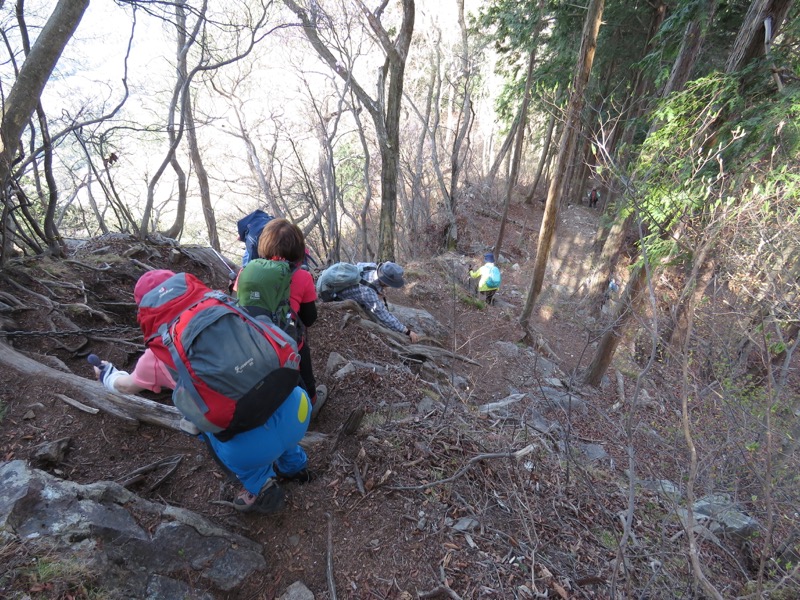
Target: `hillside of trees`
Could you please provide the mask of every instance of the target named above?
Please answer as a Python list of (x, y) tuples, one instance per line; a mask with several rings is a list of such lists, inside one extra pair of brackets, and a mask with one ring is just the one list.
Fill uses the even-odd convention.
[[(603, 545), (609, 554), (590, 590), (549, 585), (542, 596), (521, 580), (489, 597), (638, 598), (792, 598), (800, 593), (798, 461), (800, 278), (800, 18), (792, 0), (579, 0), (372, 1), (238, 0), (222, 3), (119, 0), (113, 5), (67, 0), (50, 3), (0, 0), (2, 130), (0, 134), (0, 345), (15, 348), (21, 313), (46, 306), (44, 321), (27, 318), (24, 326), (57, 332), (65, 327), (47, 274), (75, 268), (76, 250), (89, 241), (126, 239), (125, 254), (151, 266), (170, 264), (163, 248), (209, 247), (237, 265), (242, 253), (235, 222), (258, 207), (300, 225), (317, 263), (394, 260), (408, 266), (421, 287), (400, 299), (432, 313), (441, 322), (451, 317), (431, 297), (457, 297), (470, 325), (462, 333), (558, 357), (565, 387), (596, 405), (618, 434), (628, 485), (607, 510), (617, 529)], [(636, 523), (648, 522), (648, 535), (658, 536), (649, 497), (638, 484), (655, 460), (672, 460), (669, 479), (681, 489), (681, 532), (659, 533), (684, 551), (644, 557)], [(759, 524), (741, 540), (709, 539), (697, 524), (692, 508), (710, 494), (724, 494)], [(492, 250), (506, 277), (504, 304), (494, 313), (463, 291), (463, 270)], [(491, 370), (492, 383), (457, 396), (474, 409), (518, 393), (541, 393), (542, 382), (521, 384)], [(460, 585), (436, 571), (420, 589), (440, 588), (441, 597), (483, 598), (480, 586)], [(651, 457), (648, 427), (681, 441), (673, 457)], [(460, 461), (443, 461), (430, 480), (445, 480), (486, 450), (476, 442)], [(104, 326), (100, 308), (75, 292), (82, 326)], [(488, 342), (463, 354), (482, 362), (498, 350)], [(524, 575), (539, 572), (532, 557), (518, 558)], [(454, 316), (451, 336), (439, 342), (459, 353)], [(582, 540), (575, 525), (568, 528), (575, 555)], [(648, 413), (655, 393), (662, 408), (660, 416)], [(520, 449), (513, 435), (502, 443), (508, 452)], [(20, 269), (48, 266), (25, 280)], [(8, 386), (0, 399), (6, 405), (15, 394)], [(588, 206), (592, 189), (599, 191), (597, 206)], [(397, 444), (415, 444), (407, 431)]]

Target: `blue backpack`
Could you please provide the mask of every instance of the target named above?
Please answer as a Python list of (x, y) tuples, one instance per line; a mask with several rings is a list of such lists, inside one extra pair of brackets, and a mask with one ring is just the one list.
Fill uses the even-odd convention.
[(487, 288), (494, 289), (498, 289), (501, 284), (501, 272), (497, 266), (492, 266), (489, 273), (485, 283)]
[[(259, 238), (264, 228), (274, 217), (259, 209), (258, 209), (236, 222), (239, 236), (239, 240), (245, 242), (245, 253), (242, 263), (243, 268), (249, 261), (258, 258), (270, 258), (268, 257), (260, 257), (258, 253), (258, 244)], [(310, 254), (308, 248), (306, 248), (305, 257), (303, 261), (303, 266), (308, 270), (309, 265), (318, 266), (317, 262), (313, 258)]]
[(245, 242), (245, 247), (246, 253), (242, 263), (244, 267), (248, 261), (259, 257), (257, 248), (260, 235), (264, 228), (274, 217), (259, 209), (240, 219), (237, 223), (237, 228), (239, 236), (239, 240)]

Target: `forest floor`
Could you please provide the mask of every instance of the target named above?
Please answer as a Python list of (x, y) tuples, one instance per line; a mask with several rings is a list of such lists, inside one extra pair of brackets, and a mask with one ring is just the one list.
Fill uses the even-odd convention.
[[(334, 448), (308, 455), (317, 479), (305, 485), (287, 485), (288, 509), (276, 516), (243, 515), (214, 501), (232, 500), (237, 490), (193, 437), (147, 424), (132, 432), (120, 427), (113, 416), (80, 412), (58, 399), (59, 385), (6, 372), (0, 374), (0, 400), (6, 409), (0, 425), (1, 460), (26, 459), (43, 442), (69, 436), (71, 443), (65, 462), (52, 471), (60, 477), (82, 483), (124, 479), (126, 474), (169, 456), (184, 455), (178, 470), (150, 492), (147, 479), (131, 488), (150, 500), (185, 507), (263, 544), (268, 567), (235, 594), (214, 592), (218, 598), (278, 598), (292, 582), (300, 580), (320, 599), (333, 597), (328, 580), (329, 559), (339, 598), (416, 598), (437, 589), (441, 598), (625, 598), (627, 589), (644, 590), (647, 598), (697, 597), (680, 528), (661, 497), (646, 491), (625, 565), (613, 573), (627, 502), (626, 474), (630, 453), (625, 437), (627, 411), (617, 409), (617, 383), (580, 390), (588, 409), (558, 417), (573, 442), (600, 446), (606, 455), (597, 462), (568, 458), (562, 443), (530, 427), (524, 420), (524, 403), (504, 419), (489, 418), (476, 408), (518, 392), (539, 395), (542, 379), (530, 377), (526, 358), (502, 351), (498, 341), (518, 346), (522, 336), (518, 321), (530, 280), (543, 204), (512, 206), (502, 256), (503, 286), (495, 306), (481, 307), (465, 299), (466, 267), (481, 265), (483, 253), (495, 242), (500, 207), (489, 205), (473, 213), (460, 242), (463, 253), (406, 262), (407, 287), (390, 291), (390, 302), (430, 311), (452, 334), (443, 344), (480, 365), (457, 361), (445, 367), (469, 382), (466, 388), (433, 391), (420, 374), (400, 364), (386, 341), (355, 326), (342, 326), (341, 313), (320, 304), (320, 320), (308, 331), (318, 383), (328, 384), (329, 400), (310, 429), (334, 435), (354, 408), (367, 410), (361, 428)], [(69, 313), (82, 335), (10, 335), (16, 349), (55, 357), (74, 373), (92, 377), (85, 355), (93, 352), (123, 368), (132, 368), (141, 349), (131, 290), (144, 265), (192, 272), (220, 290), (226, 285), (225, 274), (167, 246), (143, 245), (120, 235), (75, 243), (71, 262), (32, 257), (12, 264), (0, 277), (4, 291), (31, 299), (19, 286), (65, 304), (81, 303), (112, 317), (107, 323), (77, 306)], [(561, 210), (557, 243), (532, 324), (552, 349), (563, 380), (591, 359), (590, 324), (572, 294), (591, 273), (591, 247), (601, 212), (582, 204)], [(674, 386), (664, 371), (647, 382), (652, 403), (644, 419), (663, 443), (638, 435), (634, 447), (642, 476), (676, 481), (688, 459), (681, 437)], [(700, 548), (714, 582), (733, 596), (741, 577), (729, 550), (707, 543)], [(28, 310), (15, 314), (5, 329), (32, 332), (62, 329), (47, 301), (32, 301)], [(330, 353), (389, 367), (387, 376), (362, 369), (337, 382), (325, 369)], [(623, 340), (611, 373), (622, 372), (629, 383), (640, 369), (633, 360), (632, 341)], [(470, 460), (480, 455), (510, 453), (532, 444), (534, 450), (522, 460), (498, 457)], [(143, 394), (168, 403), (169, 395)], [(110, 265), (105, 272), (86, 267)]]

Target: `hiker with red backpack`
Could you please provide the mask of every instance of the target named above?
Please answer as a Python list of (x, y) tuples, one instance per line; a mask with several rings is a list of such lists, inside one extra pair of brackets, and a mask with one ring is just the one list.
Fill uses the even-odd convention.
[(134, 299), (138, 307), (137, 317), (144, 335), (147, 348), (131, 374), (118, 370), (111, 363), (103, 362), (95, 366), (96, 375), (107, 389), (114, 392), (135, 393), (146, 389), (158, 393), (164, 386), (173, 389), (173, 402), (183, 415), (181, 429), (203, 439), (224, 469), (239, 480), (245, 489), (232, 501), (235, 509), (245, 512), (273, 513), (284, 507), (284, 493), (277, 480), (310, 481), (306, 454), (298, 444), (307, 431), (311, 409), (307, 393), (299, 385), (299, 359), (294, 341), (278, 328), (250, 316), (225, 295), (211, 290), (191, 274), (154, 269), (140, 277), (134, 289)]
[[(265, 315), (281, 327), (287, 326), (294, 332), (300, 356), (300, 374), (313, 406), (311, 418), (315, 418), (327, 399), (327, 386), (317, 385), (314, 377), (309, 342), (306, 330), (313, 325), (317, 318), (316, 300), (317, 295), (313, 278), (309, 272), (301, 268), (306, 254), (304, 237), (300, 227), (282, 218), (275, 218), (266, 225), (259, 237), (257, 251), (259, 258), (249, 261), (240, 274), (237, 286), (237, 296), (240, 304), (254, 315)], [(286, 296), (282, 290), (284, 285), (288, 286)]]
[(471, 267), (469, 273), (470, 278), (475, 279), (479, 279), (478, 286), (478, 290), (485, 298), (486, 303), (490, 305), (494, 305), (494, 296), (501, 284), (501, 275), (499, 269), (494, 263), (494, 254), (490, 252), (484, 255), (485, 264), (480, 267), (477, 271), (473, 271)]

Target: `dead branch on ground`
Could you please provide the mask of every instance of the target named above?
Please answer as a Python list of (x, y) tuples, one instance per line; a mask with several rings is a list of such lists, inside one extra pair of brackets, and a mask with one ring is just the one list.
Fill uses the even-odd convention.
[(536, 444), (531, 444), (519, 450), (509, 452), (480, 454), (472, 458), (458, 471), (453, 475), (447, 478), (418, 486), (392, 486), (388, 489), (397, 490), (424, 490), (439, 485), (445, 484), (454, 481), (469, 471), (474, 464), (483, 460), (499, 458), (512, 458), (519, 459), (529, 454), (536, 448)]

